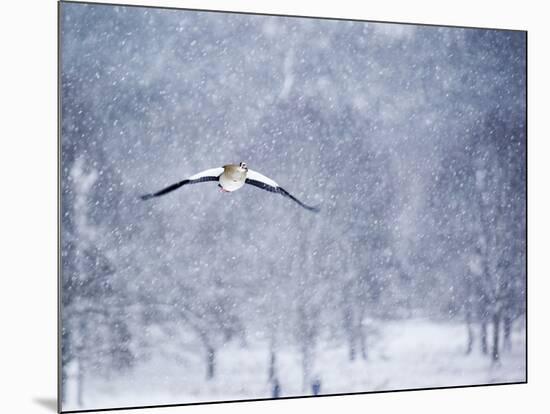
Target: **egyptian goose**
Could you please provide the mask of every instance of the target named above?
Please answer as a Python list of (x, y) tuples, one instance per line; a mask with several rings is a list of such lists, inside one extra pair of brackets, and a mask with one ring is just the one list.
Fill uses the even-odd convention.
[(314, 212), (319, 212), (319, 207), (309, 206), (303, 203), (280, 186), (273, 180), (255, 171), (249, 169), (246, 163), (242, 162), (239, 165), (233, 164), (226, 165), (222, 167), (209, 169), (201, 172), (181, 181), (171, 185), (157, 192), (141, 196), (141, 200), (148, 200), (152, 198), (164, 195), (177, 189), (185, 185), (211, 181), (217, 181), (222, 192), (233, 192), (248, 184), (270, 192), (277, 193), (289, 198), (304, 208)]

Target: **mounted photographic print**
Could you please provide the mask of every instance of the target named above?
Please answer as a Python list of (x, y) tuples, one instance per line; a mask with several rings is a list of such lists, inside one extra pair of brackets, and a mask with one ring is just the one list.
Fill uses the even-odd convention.
[(59, 3), (60, 162), (59, 399), (62, 412), (283, 398), (526, 382), (526, 32), (519, 31), (70, 2)]

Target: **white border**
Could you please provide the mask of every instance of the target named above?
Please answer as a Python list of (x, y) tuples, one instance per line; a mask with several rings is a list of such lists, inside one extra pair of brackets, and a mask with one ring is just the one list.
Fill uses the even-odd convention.
[[(3, 3), (0, 16), (2, 107), (0, 146), (0, 256), (2, 285), (0, 303), (0, 328), (3, 334), (0, 343), (0, 373), (2, 381), (1, 412), (52, 413), (36, 399), (54, 399), (56, 394), (56, 158), (56, 61), (57, 5), (54, 0), (13, 0)], [(548, 172), (546, 160), (548, 156), (548, 78), (550, 73), (547, 48), (550, 37), (545, 9), (533, 2), (464, 0), (453, 2), (422, 0), (387, 0), (367, 3), (349, 0), (330, 2), (275, 0), (254, 1), (248, 0), (142, 0), (129, 3), (181, 7), (426, 23), (523, 29), (529, 30), (529, 364), (529, 385), (523, 385), (365, 395), (309, 399), (121, 411), (133, 413), (225, 413), (331, 412), (362, 413), (366, 412), (455, 413), (486, 411), (496, 413), (543, 412), (548, 405), (546, 389), (550, 353), (548, 310), (549, 275), (546, 257), (550, 248), (545, 236), (548, 232)]]

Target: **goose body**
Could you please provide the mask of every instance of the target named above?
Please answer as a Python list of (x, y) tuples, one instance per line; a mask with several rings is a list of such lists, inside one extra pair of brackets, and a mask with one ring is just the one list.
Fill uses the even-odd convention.
[(219, 185), (221, 189), (227, 192), (235, 191), (239, 189), (244, 186), (246, 179), (247, 174), (247, 170), (243, 168), (239, 165), (227, 165), (223, 167), (223, 171), (219, 178)]
[(292, 200), (304, 208), (311, 211), (318, 212), (319, 208), (304, 204), (281, 187), (273, 180), (255, 171), (249, 169), (245, 162), (238, 164), (231, 164), (216, 168), (208, 169), (167, 187), (156, 192), (141, 196), (141, 200), (146, 200), (164, 195), (177, 189), (185, 185), (211, 181), (217, 182), (221, 190), (225, 192), (232, 192), (237, 190), (248, 184), (267, 191), (280, 194)]

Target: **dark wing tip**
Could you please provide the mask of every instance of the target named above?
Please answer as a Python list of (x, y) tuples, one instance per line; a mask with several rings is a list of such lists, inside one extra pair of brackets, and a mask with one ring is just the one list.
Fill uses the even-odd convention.
[(285, 190), (285, 189), (279, 186), (275, 187), (261, 181), (247, 178), (245, 181), (246, 184), (250, 184), (259, 188), (273, 193), (277, 193), (289, 198), (298, 204), (302, 207), (310, 211), (317, 213), (320, 211), (320, 206), (310, 206), (305, 204)]
[(319, 205), (315, 206), (310, 206), (304, 203), (294, 196), (281, 187), (277, 187), (277, 192), (291, 199), (301, 206), (302, 207), (307, 210), (316, 213), (320, 212), (320, 207)]
[(314, 206), (310, 206), (299, 201), (295, 200), (300, 206), (307, 210), (315, 213), (319, 213), (321, 210), (320, 205)]
[(148, 200), (155, 197), (154, 196), (153, 194), (146, 194), (144, 195), (139, 196), (139, 199), (144, 200), (142, 201)]
[(305, 205), (304, 207), (310, 211), (314, 212), (315, 213), (319, 213), (321, 210), (320, 205), (314, 206), (309, 206)]

